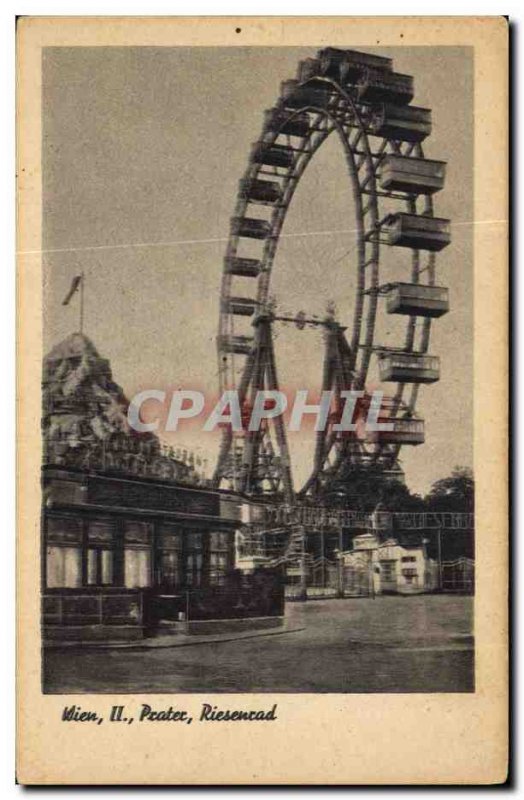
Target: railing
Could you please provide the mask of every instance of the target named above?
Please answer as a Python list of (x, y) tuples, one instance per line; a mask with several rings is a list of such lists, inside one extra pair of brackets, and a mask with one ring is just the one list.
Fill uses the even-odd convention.
[(474, 529), (474, 514), (467, 512), (440, 511), (436, 512), (363, 511), (340, 508), (330, 508), (319, 506), (280, 504), (253, 504), (248, 505), (251, 523), (259, 526), (259, 532), (269, 533), (280, 532), (282, 526), (305, 525), (310, 530), (319, 530), (323, 527), (349, 528), (364, 530), (373, 526), (375, 519), (404, 530), (442, 529), (465, 530)]
[(116, 591), (104, 590), (88, 590), (83, 592), (69, 589), (59, 589), (52, 591), (47, 590), (43, 596), (43, 606), (42, 610), (44, 625), (72, 626), (83, 625), (124, 625), (139, 626), (143, 624), (143, 593), (139, 590)]

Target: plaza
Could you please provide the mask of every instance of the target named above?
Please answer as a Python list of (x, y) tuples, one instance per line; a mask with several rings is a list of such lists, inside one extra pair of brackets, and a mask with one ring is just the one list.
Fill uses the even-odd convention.
[(169, 647), (141, 648), (137, 646), (48, 649), (44, 652), (43, 681), (45, 692), (141, 693), (310, 692), (359, 693), (474, 692), (473, 597), (447, 595), (420, 595), (411, 597), (383, 596), (374, 598), (334, 599), (285, 604), (289, 632), (273, 633), (234, 640), (219, 637), (214, 641)]

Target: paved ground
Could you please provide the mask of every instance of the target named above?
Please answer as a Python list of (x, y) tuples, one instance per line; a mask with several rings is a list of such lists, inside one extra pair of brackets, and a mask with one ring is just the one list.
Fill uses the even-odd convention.
[(126, 650), (79, 651), (55, 650), (47, 652), (44, 663), (44, 691), (53, 693), (70, 692), (287, 692), (465, 692), (474, 690), (472, 625), (473, 611), (472, 598), (447, 596), (417, 596), (314, 601), (288, 604), (287, 613), (292, 624), (306, 629), (280, 635), (177, 648), (140, 651)]

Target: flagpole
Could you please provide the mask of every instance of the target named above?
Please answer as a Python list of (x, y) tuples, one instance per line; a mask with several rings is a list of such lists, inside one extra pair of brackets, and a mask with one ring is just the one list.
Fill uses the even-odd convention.
[(81, 274), (80, 289), (80, 333), (83, 334), (84, 320), (84, 273), (82, 270)]

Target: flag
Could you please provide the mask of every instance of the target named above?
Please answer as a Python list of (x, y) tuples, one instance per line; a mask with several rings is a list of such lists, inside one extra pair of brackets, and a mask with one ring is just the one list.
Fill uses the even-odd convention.
[(68, 293), (62, 303), (63, 307), (64, 306), (68, 305), (70, 301), (73, 296), (78, 290), (82, 280), (82, 275), (78, 275), (73, 278), (71, 286)]

